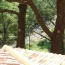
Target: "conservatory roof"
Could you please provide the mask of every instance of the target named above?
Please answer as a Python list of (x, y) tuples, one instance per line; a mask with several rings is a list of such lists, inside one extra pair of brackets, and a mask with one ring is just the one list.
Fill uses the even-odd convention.
[(8, 65), (65, 65), (65, 55), (57, 54), (56, 54), (45, 52), (34, 51), (26, 49), (20, 48), (13, 48), (9, 46), (5, 45), (4, 45), (2, 49), (0, 49), (0, 65), (2, 64), (5, 65), (3, 64)]

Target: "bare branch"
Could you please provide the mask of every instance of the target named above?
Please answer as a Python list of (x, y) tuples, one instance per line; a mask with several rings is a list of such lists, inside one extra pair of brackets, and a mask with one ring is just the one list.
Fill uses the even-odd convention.
[(18, 15), (18, 12), (12, 11), (13, 10), (4, 9), (0, 9), (0, 13), (7, 12), (12, 13)]
[(50, 41), (50, 39), (45, 36), (44, 36), (41, 34), (35, 31), (32, 32), (34, 32), (44, 38), (45, 38)]
[[(36, 16), (37, 21), (42, 28), (45, 32), (50, 38), (52, 37), (52, 33), (47, 27), (44, 22), (44, 21), (39, 12), (37, 8), (33, 2), (32, 0), (29, 2), (29, 5), (33, 10)], [(28, 0), (28, 1), (29, 1), (30, 0)]]
[(49, 21), (54, 25), (55, 27), (55, 23), (53, 21)]

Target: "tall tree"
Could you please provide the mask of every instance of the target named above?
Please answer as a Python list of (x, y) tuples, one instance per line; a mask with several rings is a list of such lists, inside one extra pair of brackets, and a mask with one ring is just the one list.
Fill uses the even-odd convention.
[[(3, 1), (3, 0), (1, 0), (1, 2), (0, 2), (0, 13), (2, 13), (2, 14), (0, 14), (2, 16), (0, 17), (0, 23), (2, 25), (2, 28), (1, 28), (1, 34), (2, 34), (2, 45), (6, 44), (6, 43), (9, 44), (10, 42), (9, 40), (13, 40), (10, 37), (16, 36), (14, 35), (14, 33), (12, 34), (13, 31), (12, 31), (13, 27), (15, 27), (16, 26), (16, 23), (15, 22), (16, 22), (16, 19), (15, 20), (16, 16), (14, 15), (13, 14), (15, 14), (18, 15), (18, 12), (12, 10), (9, 10), (9, 7), (10, 7), (10, 9), (15, 9), (16, 6), (14, 8), (9, 6), (9, 5), (15, 5), (15, 3), (14, 4), (11, 3), (11, 4), (8, 3), (7, 1)], [(11, 13), (11, 14), (5, 13), (5, 12), (8, 12)], [(15, 31), (17, 27), (15, 28)], [(12, 13), (14, 13), (12, 14)], [(5, 2), (5, 3), (4, 3)], [(13, 16), (12, 16), (13, 15)], [(12, 36), (11, 35), (12, 35)]]
[[(21, 3), (24, 2), (24, 3), (29, 5), (33, 10), (36, 16), (37, 21), (42, 28), (49, 37), (50, 37), (51, 41), (51, 52), (55, 53), (59, 53), (64, 54), (64, 50), (62, 49), (64, 49), (63, 45), (63, 41), (64, 27), (64, 5), (65, 1), (63, 0), (57, 0), (57, 16), (56, 25), (54, 31), (52, 32), (47, 28), (44, 22), (44, 21), (41, 16), (37, 8), (33, 2), (32, 0), (21, 0), (23, 1), (19, 0), (20, 1), (16, 0), (12, 0), (12, 1)], [(11, 0), (7, 0), (9, 1)]]
[[(24, 48), (25, 46), (25, 19), (27, 6), (26, 4), (22, 3), (23, 4), (19, 4), (18, 9), (19, 7), (19, 13), (12, 10), (4, 9), (0, 9), (0, 13), (7, 12), (15, 14), (18, 16), (18, 34), (17, 43), (16, 47), (19, 47)], [(6, 35), (5, 37), (6, 33), (6, 30), (4, 26), (4, 33), (5, 35), (3, 35), (3, 42), (5, 42), (5, 41), (6, 37), (5, 39)]]
[(65, 24), (64, 17), (64, 5), (65, 7), (64, 2), (65, 4), (64, 0), (57, 0), (57, 17), (56, 24), (53, 34), (51, 38), (51, 52), (64, 54), (64, 48), (63, 45), (64, 47), (63, 40), (64, 28)]
[(25, 47), (25, 21), (26, 13), (27, 5), (23, 4), (19, 4), (19, 8), (18, 21), (18, 36), (17, 43), (17, 47), (25, 48), (23, 47)]
[(60, 1), (62, 0), (57, 0), (57, 19), (55, 28), (53, 32), (50, 32), (48, 28), (46, 26), (44, 22), (39, 13), (39, 12), (36, 7), (32, 0), (30, 2), (29, 0), (27, 1), (29, 5), (30, 5), (34, 12), (35, 12), (38, 23), (40, 24), (42, 28), (47, 34), (51, 39), (51, 52), (55, 53), (59, 53), (64, 54), (64, 50), (62, 49), (64, 49), (63, 45), (63, 41), (64, 27), (64, 14), (63, 16), (64, 12), (64, 0)]

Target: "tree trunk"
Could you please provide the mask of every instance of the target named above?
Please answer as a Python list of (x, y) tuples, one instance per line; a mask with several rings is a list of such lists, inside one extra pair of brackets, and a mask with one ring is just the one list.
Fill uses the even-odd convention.
[(54, 30), (53, 35), (51, 38), (51, 52), (60, 54), (64, 54), (64, 49), (63, 44), (64, 46), (63, 41), (64, 29), (64, 1), (62, 0), (57, 0), (57, 18), (56, 25)]
[(51, 52), (55, 53), (59, 53), (64, 54), (63, 40), (64, 28), (64, 14), (63, 16), (64, 12), (64, 0), (57, 0), (57, 19), (55, 28), (53, 33), (51, 33), (45, 25), (44, 22), (41, 17), (36, 7), (32, 1), (31, 1), (29, 5), (30, 5), (36, 15), (37, 20), (40, 25), (45, 32), (46, 34), (47, 32), (47, 34), (51, 39)]
[(3, 28), (3, 35), (2, 33), (3, 38), (2, 42), (4, 46), (6, 43), (6, 30), (4, 26)]
[(4, 17), (3, 12), (2, 15), (2, 20), (3, 18), (2, 23), (3, 28), (2, 33), (2, 38), (3, 36), (2, 41), (2, 45), (5, 45), (6, 43), (6, 30)]
[(18, 22), (18, 36), (17, 43), (16, 47), (20, 47), (23, 48), (25, 47), (25, 19), (26, 13), (27, 5), (23, 4), (19, 4), (19, 9)]

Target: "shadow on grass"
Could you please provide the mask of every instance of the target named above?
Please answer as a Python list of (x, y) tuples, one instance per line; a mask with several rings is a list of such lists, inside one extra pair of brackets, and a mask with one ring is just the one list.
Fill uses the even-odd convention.
[(48, 49), (50, 52), (51, 45), (50, 41), (46, 40), (42, 40), (36, 45), (41, 49)]

